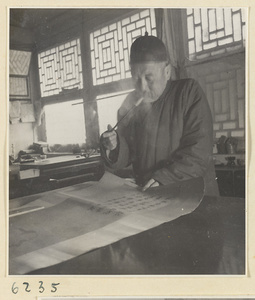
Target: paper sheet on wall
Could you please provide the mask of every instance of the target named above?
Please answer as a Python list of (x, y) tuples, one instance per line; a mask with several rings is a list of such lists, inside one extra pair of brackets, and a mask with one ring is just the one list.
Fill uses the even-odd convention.
[[(10, 247), (9, 260), (9, 274), (24, 274), (34, 270), (56, 264), (75, 257), (97, 248), (108, 245), (121, 239), (141, 232), (177, 218), (182, 215), (192, 212), (199, 204), (203, 196), (204, 187), (202, 178), (193, 179), (176, 185), (163, 186), (150, 189), (143, 193), (140, 189), (129, 185), (127, 181), (106, 172), (102, 179), (98, 182), (80, 184), (33, 196), (34, 201), (26, 205), (29, 208), (39, 203), (46, 208), (10, 218), (10, 226), (9, 243)], [(54, 199), (58, 202), (54, 205)]]
[(22, 104), (21, 105), (21, 121), (23, 122), (27, 122), (32, 123), (30, 122), (35, 122), (34, 109), (33, 104), (28, 103), (24, 103)]
[(11, 124), (15, 124), (19, 122), (20, 122), (21, 112), (21, 106), (20, 101), (10, 101), (9, 104), (9, 119)]

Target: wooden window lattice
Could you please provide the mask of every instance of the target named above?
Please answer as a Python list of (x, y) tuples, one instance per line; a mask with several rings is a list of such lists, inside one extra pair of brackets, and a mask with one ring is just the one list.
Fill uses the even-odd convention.
[(205, 58), (215, 55), (221, 54), (242, 48), (245, 42), (245, 10), (240, 8), (193, 8), (187, 9), (187, 21), (188, 39), (189, 59), (193, 60)]
[(145, 34), (146, 30), (150, 34), (156, 36), (155, 14), (153, 9), (146, 9), (122, 20), (103, 27), (91, 33), (90, 38), (91, 56), (92, 66), (93, 84), (98, 85), (132, 77), (131, 76), (130, 68), (129, 64), (130, 48), (133, 41), (138, 37)]
[(61, 93), (65, 89), (76, 89), (74, 88), (83, 89), (82, 66), (81, 59), (80, 42), (79, 38), (74, 40), (66, 43), (51, 49), (41, 52), (38, 56), (39, 70), (41, 93), (42, 97), (54, 95)]

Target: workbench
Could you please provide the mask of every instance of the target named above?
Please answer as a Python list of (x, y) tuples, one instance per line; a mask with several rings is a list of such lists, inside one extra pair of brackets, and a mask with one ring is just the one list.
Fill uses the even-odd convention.
[(54, 189), (81, 182), (91, 180), (97, 180), (104, 174), (104, 165), (100, 155), (95, 155), (88, 157), (80, 155), (61, 155), (54, 157), (49, 157), (42, 159), (37, 159), (32, 162), (28, 162), (16, 163), (9, 166), (9, 195), (10, 199)]

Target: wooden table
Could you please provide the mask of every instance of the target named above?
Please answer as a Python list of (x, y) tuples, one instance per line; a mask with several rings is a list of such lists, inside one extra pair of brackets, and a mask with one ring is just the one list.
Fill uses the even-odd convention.
[(217, 165), (215, 168), (217, 180), (219, 187), (219, 191), (221, 196), (226, 197), (245, 197), (245, 168), (244, 166), (240, 166)]
[[(9, 167), (9, 197), (11, 199), (28, 195), (54, 189), (68, 185), (91, 180), (98, 180), (103, 175), (104, 167), (101, 157), (97, 155), (89, 157), (85, 157), (80, 155), (65, 155), (63, 156), (51, 157), (44, 159), (38, 159), (33, 162), (25, 162), (18, 164), (14, 164)], [(35, 175), (33, 177), (33, 171)]]

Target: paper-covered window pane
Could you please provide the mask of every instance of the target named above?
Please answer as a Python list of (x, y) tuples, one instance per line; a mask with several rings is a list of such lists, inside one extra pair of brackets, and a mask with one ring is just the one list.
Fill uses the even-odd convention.
[(82, 103), (84, 101), (81, 99), (53, 104), (47, 105), (44, 106), (46, 124), (47, 138), (47, 142), (50, 144), (80, 144), (85, 143), (86, 139), (85, 124), (85, 120), (83, 108), (83, 105), (78, 103)]
[(10, 75), (20, 75), (27, 76), (29, 71), (30, 64), (31, 58), (31, 52), (25, 51), (14, 50), (10, 50), (9, 55), (9, 71)]
[(9, 92), (10, 96), (19, 96), (23, 97), (28, 96), (27, 78), (25, 77), (10, 77), (9, 80)]
[(240, 8), (196, 8), (192, 9), (187, 9), (187, 22), (189, 58), (195, 60), (215, 55), (216, 54), (238, 49), (242, 49), (245, 45), (246, 10)]
[(92, 66), (93, 84), (96, 85), (107, 83), (131, 77), (129, 62), (130, 50), (131, 45), (136, 38), (145, 34), (146, 30), (151, 35), (156, 36), (156, 26), (154, 9), (147, 9), (125, 18), (124, 19), (98, 29), (90, 34), (90, 42)]

